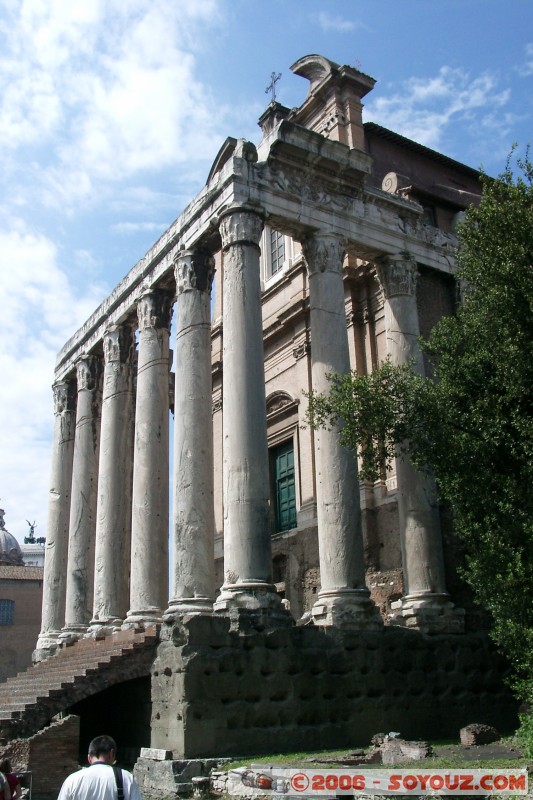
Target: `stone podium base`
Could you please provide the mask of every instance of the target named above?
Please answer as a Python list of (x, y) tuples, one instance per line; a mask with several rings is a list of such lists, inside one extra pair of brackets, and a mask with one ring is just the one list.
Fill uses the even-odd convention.
[(517, 725), (517, 705), (501, 677), (508, 666), (496, 652), (486, 634), (426, 635), (418, 631), (387, 626), (378, 631), (342, 631), (314, 625), (272, 629), (235, 629), (227, 617), (191, 617), (164, 629), (152, 668), (151, 691), (152, 701), (151, 746), (173, 751), (173, 758), (193, 759), (366, 746), (377, 731), (398, 730), (405, 739), (456, 738), (461, 727), (473, 721), (494, 725), (505, 732)]

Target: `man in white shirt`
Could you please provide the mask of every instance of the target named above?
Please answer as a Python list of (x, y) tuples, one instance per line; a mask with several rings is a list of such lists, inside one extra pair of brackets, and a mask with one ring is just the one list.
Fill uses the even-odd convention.
[(104, 735), (94, 738), (89, 746), (88, 759), (90, 767), (79, 770), (66, 778), (59, 793), (58, 800), (118, 800), (141, 800), (140, 790), (131, 773), (113, 766), (116, 760), (117, 746), (115, 742), (111, 737)]

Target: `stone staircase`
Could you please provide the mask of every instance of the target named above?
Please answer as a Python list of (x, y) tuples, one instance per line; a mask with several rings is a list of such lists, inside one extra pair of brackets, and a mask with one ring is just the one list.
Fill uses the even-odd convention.
[(61, 648), (58, 653), (0, 684), (0, 740), (6, 742), (16, 738), (24, 738), (32, 735), (50, 723), (54, 716), (65, 711), (81, 700), (120, 682), (149, 675), (159, 637), (157, 627), (151, 627), (144, 631), (126, 630), (100, 639), (90, 638), (82, 639)]

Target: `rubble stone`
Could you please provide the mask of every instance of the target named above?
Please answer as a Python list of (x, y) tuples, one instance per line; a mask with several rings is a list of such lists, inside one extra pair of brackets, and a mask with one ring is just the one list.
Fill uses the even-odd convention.
[(501, 736), (497, 729), (489, 725), (477, 723), (473, 723), (466, 726), (460, 730), (460, 738), (461, 744), (465, 747), (488, 744), (499, 740)]

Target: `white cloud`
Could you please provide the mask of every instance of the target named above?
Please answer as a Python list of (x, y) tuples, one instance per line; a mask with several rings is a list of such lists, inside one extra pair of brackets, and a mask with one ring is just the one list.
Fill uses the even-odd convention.
[(509, 98), (509, 90), (498, 91), (498, 82), (495, 75), (488, 73), (473, 78), (462, 70), (444, 66), (439, 71), (438, 75), (429, 79), (411, 78), (394, 95), (381, 97), (369, 101), (365, 115), (367, 119), (382, 125), (431, 148), (438, 148), (445, 132), (452, 123), (467, 122), (473, 118), (474, 112), (477, 116), (483, 109), (491, 110), (505, 105)]
[[(51, 385), (57, 351), (66, 339), (86, 318), (105, 293), (104, 286), (90, 285), (81, 298), (60, 268), (57, 248), (48, 238), (31, 231), (19, 220), (12, 220), (9, 230), (0, 230), (0, 306), (2, 310), (2, 327), (0, 353), (0, 372), (3, 390), (0, 394), (0, 418), (2, 422), (2, 459), (0, 463), (0, 499), (6, 513), (6, 526), (21, 540), (27, 529), (25, 519), (37, 517), (41, 534), (45, 533), (49, 470), (50, 440), (53, 417)], [(87, 255), (81, 252), (77, 254), (78, 260), (87, 262)]]
[(523, 63), (517, 68), (519, 74), (523, 77), (527, 77), (533, 75), (533, 42), (529, 43), (525, 46), (525, 59)]
[(31, 194), (49, 206), (62, 207), (90, 202), (102, 184), (125, 179), (142, 170), (161, 170), (187, 161), (203, 150), (209, 159), (222, 139), (224, 111), (206, 88), (195, 77), (196, 55), (206, 44), (206, 36), (218, 23), (217, 0), (184, 0), (170, 5), (164, 0), (128, 0), (117, 5), (98, 0), (20, 0), (10, 3), (0, 30), (0, 146), (9, 155), (0, 169), (6, 175), (18, 153), (20, 158), (23, 148), (31, 147), (35, 179)]
[(317, 20), (323, 31), (335, 31), (341, 33), (346, 33), (351, 32), (363, 26), (362, 25), (353, 21), (345, 19), (339, 16), (333, 15), (326, 12), (320, 12), (317, 16)]
[(168, 227), (168, 223), (142, 222), (121, 222), (111, 226), (111, 230), (120, 234), (128, 234), (142, 231), (162, 232)]

